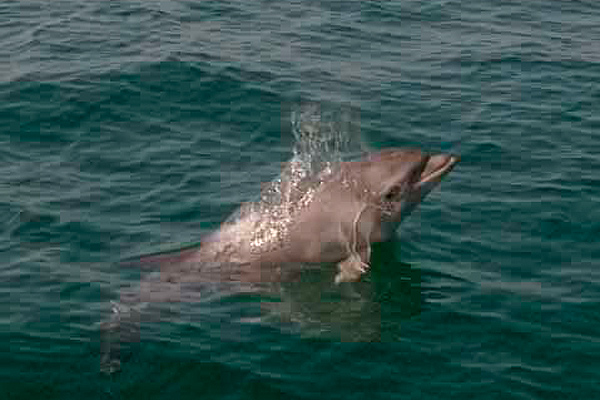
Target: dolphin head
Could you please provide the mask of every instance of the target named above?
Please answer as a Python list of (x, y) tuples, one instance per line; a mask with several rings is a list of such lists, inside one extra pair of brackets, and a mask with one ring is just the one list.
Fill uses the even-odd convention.
[(306, 207), (300, 213), (291, 228), (284, 259), (308, 262), (336, 262), (339, 270), (334, 282), (355, 281), (368, 270), (372, 243), (387, 241), (392, 237), (400, 222), (410, 214), (425, 197), (458, 162), (458, 157), (444, 154), (432, 155), (413, 149), (387, 149), (367, 156), (360, 160), (341, 163), (330, 179), (325, 179)]
[(379, 194), (382, 203), (392, 214), (393, 219), (399, 222), (408, 216), (428, 194), (440, 183), (442, 179), (454, 166), (458, 162), (459, 158), (455, 156), (444, 154), (430, 155), (417, 150), (393, 150), (385, 153), (376, 164), (388, 166), (383, 170), (385, 178)]
[(446, 154), (431, 155), (416, 149), (388, 149), (370, 155), (361, 161), (350, 162), (346, 163), (347, 174), (348, 180), (354, 182), (353, 186), (367, 195), (367, 204), (378, 210), (380, 223), (377, 231), (381, 232), (379, 240), (386, 240), (397, 227), (399, 223), (411, 213), (426, 196), (430, 192), (439, 184), (442, 179), (455, 165), (459, 161), (459, 157)]

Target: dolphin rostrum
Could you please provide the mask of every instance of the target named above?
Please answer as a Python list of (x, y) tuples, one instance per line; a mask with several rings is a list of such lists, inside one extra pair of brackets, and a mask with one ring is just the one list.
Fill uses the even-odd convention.
[[(269, 204), (251, 203), (243, 207), (238, 218), (231, 222), (224, 223), (221, 228), (204, 239), (200, 247), (173, 254), (150, 256), (145, 260), (163, 265), (184, 262), (188, 273), (195, 271), (201, 275), (205, 269), (234, 264), (245, 272), (245, 279), (252, 275), (258, 282), (267, 275), (265, 271), (281, 271), (286, 263), (336, 263), (339, 270), (335, 278), (336, 283), (359, 280), (362, 274), (368, 271), (371, 252), (371, 244), (389, 240), (399, 225), (455, 165), (460, 158), (444, 154), (430, 155), (415, 149), (388, 149), (369, 155), (360, 161), (341, 162), (333, 168), (325, 169), (304, 188), (292, 179), (281, 182), (277, 188), (279, 200)], [(183, 270), (166, 268), (161, 280), (178, 281)]]

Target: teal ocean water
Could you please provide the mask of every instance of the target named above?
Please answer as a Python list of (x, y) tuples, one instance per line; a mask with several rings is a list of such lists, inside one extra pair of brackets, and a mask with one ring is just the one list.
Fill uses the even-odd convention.
[[(461, 2), (444, 0), (359, 2), (311, 1), (18, 0), (0, 2), (0, 399), (189, 399), (391, 399), (600, 399), (600, 6), (594, 1)], [(153, 304), (136, 326), (116, 338), (120, 365), (109, 371), (102, 367), (105, 342), (102, 328), (118, 314), (122, 293), (136, 289), (153, 271), (125, 268), (118, 262), (130, 256), (189, 246), (220, 225), (243, 202), (258, 199), (262, 184), (275, 179), (294, 150), (294, 116), (311, 109), (321, 132), (334, 132), (359, 148), (416, 147), (429, 151), (459, 153), (463, 160), (398, 231), (399, 240), (375, 247), (371, 272), (356, 284), (336, 286), (316, 272), (300, 282), (281, 285), (265, 294), (227, 283), (189, 289), (196, 299)]]

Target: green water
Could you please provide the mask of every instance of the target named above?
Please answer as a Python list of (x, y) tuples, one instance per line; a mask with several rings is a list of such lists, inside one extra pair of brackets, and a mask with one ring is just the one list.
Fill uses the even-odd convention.
[[(131, 1), (4, 1), (0, 3), (0, 350), (0, 399), (128, 398), (271, 398), (592, 399), (600, 396), (600, 246), (600, 156), (600, 7), (593, 1), (468, 2), (440, 1), (421, 2)], [(114, 315), (113, 307), (124, 291), (134, 289), (152, 272), (121, 268), (119, 259), (189, 245), (220, 225), (242, 202), (257, 199), (262, 183), (275, 179), (294, 148), (292, 114), (308, 102), (332, 111), (341, 131), (357, 146), (374, 148), (410, 146), (460, 154), (463, 161), (400, 228), (398, 241), (376, 247), (372, 272), (349, 290), (332, 286), (325, 273), (310, 271), (299, 284), (284, 284), (265, 294), (227, 283), (202, 287), (194, 300), (158, 304), (122, 344), (118, 373), (101, 373), (102, 325)]]

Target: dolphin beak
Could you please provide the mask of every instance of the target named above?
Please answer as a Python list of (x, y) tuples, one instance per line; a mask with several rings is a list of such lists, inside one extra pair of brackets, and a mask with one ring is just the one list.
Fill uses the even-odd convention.
[(417, 183), (417, 187), (434, 185), (440, 182), (445, 175), (452, 170), (452, 169), (460, 159), (458, 156), (442, 154), (430, 156), (421, 174), (420, 179)]

